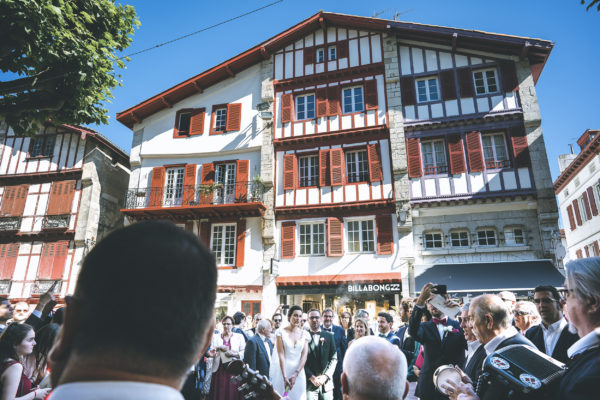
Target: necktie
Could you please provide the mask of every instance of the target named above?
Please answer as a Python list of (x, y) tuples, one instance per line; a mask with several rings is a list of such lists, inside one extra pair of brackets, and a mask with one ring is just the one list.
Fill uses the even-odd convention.
[(438, 324), (447, 325), (447, 319), (445, 318), (441, 319), (433, 318), (432, 320), (434, 324)]

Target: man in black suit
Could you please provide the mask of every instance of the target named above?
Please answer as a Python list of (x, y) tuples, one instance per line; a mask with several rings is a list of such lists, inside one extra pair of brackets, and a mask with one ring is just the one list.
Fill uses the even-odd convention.
[(534, 289), (534, 302), (542, 319), (542, 323), (527, 330), (526, 337), (533, 342), (540, 351), (564, 363), (568, 361), (567, 349), (579, 339), (579, 335), (569, 332), (567, 320), (562, 316), (561, 303), (561, 298), (556, 288), (552, 286), (539, 286)]
[(244, 313), (239, 311), (235, 313), (234, 313), (233, 317), (234, 323), (234, 327), (232, 328), (232, 332), (239, 333), (244, 337), (246, 343), (248, 342), (249, 338), (247, 334), (244, 330), (244, 325), (246, 317)]
[(332, 400), (334, 387), (333, 377), (338, 363), (334, 335), (321, 327), (321, 316), (319, 310), (313, 309), (308, 313), (311, 340), (309, 342), (307, 359), (304, 367), (307, 381), (307, 400)]
[(271, 356), (273, 349), (273, 344), (270, 339), (272, 327), (270, 322), (267, 320), (260, 320), (257, 324), (256, 328), (257, 334), (250, 338), (246, 344), (244, 355), (244, 361), (251, 369), (256, 370), (262, 375), (269, 377), (269, 372), (271, 360)]
[(333, 334), (337, 353), (337, 363), (333, 378), (334, 387), (333, 396), (333, 400), (341, 400), (342, 398), (340, 377), (341, 377), (343, 361), (344, 356), (347, 349), (348, 342), (345, 336), (344, 329), (340, 326), (334, 325), (333, 322), (334, 311), (330, 308), (326, 308), (323, 313), (322, 317), (323, 321), (322, 329)]
[(471, 304), (467, 303), (461, 309), (461, 314), (459, 318), (460, 326), (464, 333), (465, 338), (467, 342), (466, 358), (464, 372), (470, 378), (472, 382), (477, 383), (481, 370), (481, 366), (487, 355), (484, 348), (475, 336), (469, 322), (468, 312)]
[(435, 307), (430, 308), (434, 319), (425, 323), (421, 321), (427, 302), (433, 295), (432, 291), (435, 285), (428, 282), (423, 288), (416, 302), (409, 321), (409, 334), (424, 346), (424, 360), (415, 394), (422, 400), (437, 399), (444, 400), (447, 398), (437, 391), (433, 384), (433, 374), (439, 366), (447, 364), (456, 364), (462, 367), (465, 359), (466, 341), (458, 321), (447, 318)]

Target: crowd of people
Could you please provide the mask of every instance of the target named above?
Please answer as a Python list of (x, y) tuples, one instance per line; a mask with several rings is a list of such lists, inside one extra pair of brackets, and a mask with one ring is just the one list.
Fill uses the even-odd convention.
[[(272, 390), (284, 399), (401, 400), (409, 394), (425, 400), (434, 399), (471, 400), (536, 398), (537, 393), (555, 400), (596, 398), (595, 384), (600, 376), (600, 257), (577, 260), (567, 264), (564, 291), (547, 285), (535, 287), (532, 302), (518, 300), (512, 292), (480, 295), (464, 305), (447, 298), (436, 308), (429, 301), (440, 294), (436, 284), (426, 284), (416, 299), (405, 299), (397, 309), (370, 314), (365, 310), (337, 314), (332, 308), (303, 310), (299, 305), (278, 309), (268, 318), (260, 314), (253, 315), (249, 327), (247, 316), (240, 312), (214, 321), (217, 271), (213, 256), (195, 236), (167, 222), (141, 222), (113, 232), (94, 247), (83, 261), (74, 294), (65, 298), (66, 307), (52, 313), (55, 303), (51, 290), (42, 296), (34, 312), (20, 319), (13, 318), (13, 306), (5, 299), (0, 304), (0, 399), (85, 399), (181, 400), (254, 398), (248, 394), (257, 380), (240, 381), (228, 367), (237, 359), (269, 380)], [(511, 345), (533, 347), (566, 365), (565, 374), (542, 392), (519, 393), (498, 381), (481, 390), (484, 361), (492, 354)], [(461, 380), (433, 384), (437, 368), (447, 365), (456, 368)], [(277, 395), (266, 396), (262, 382), (260, 398), (280, 399)], [(118, 310), (106, 321), (107, 310)]]

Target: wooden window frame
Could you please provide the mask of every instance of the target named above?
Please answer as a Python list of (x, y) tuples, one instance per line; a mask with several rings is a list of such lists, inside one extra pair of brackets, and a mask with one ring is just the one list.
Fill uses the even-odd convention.
[[(249, 304), (250, 306), (250, 310), (254, 309), (253, 308), (253, 305), (258, 303), (259, 307), (259, 310), (257, 314), (260, 313), (262, 313), (262, 301), (260, 300), (242, 300), (241, 303), (241, 309), (243, 312), (245, 304)], [(255, 314), (249, 314), (252, 315), (257, 315)]]
[[(414, 86), (415, 88), (416, 100), (418, 104), (425, 104), (434, 102), (438, 102), (442, 100), (439, 78), (437, 75), (429, 75), (427, 76), (415, 78), (415, 82)], [(419, 82), (425, 82), (425, 90), (426, 100), (421, 100), (419, 93)], [(432, 100), (431, 92), (431, 88), (429, 84), (429, 80), (435, 80), (436, 88), (436, 92), (437, 98)]]
[[(311, 152), (309, 153), (296, 153), (296, 159), (298, 164), (297, 169), (298, 173), (298, 177), (297, 188), (312, 188), (319, 187), (320, 179), (320, 161), (318, 152)], [(315, 177), (311, 177), (312, 179), (308, 181), (311, 184), (303, 185), (302, 176), (301, 160), (306, 158), (316, 158), (316, 164), (317, 172)], [(316, 183), (313, 185), (312, 183)]]
[[(484, 133), (482, 132), (480, 136), (482, 154), (484, 166), (486, 170), (493, 169), (511, 168), (511, 159), (510, 155), (508, 151), (507, 136), (505, 132), (488, 132)], [(496, 141), (498, 136), (502, 136), (502, 145), (503, 145), (506, 158), (502, 160), (498, 159), (497, 150), (497, 145)], [(484, 138), (488, 138), (486, 137), (490, 137), (491, 141), (491, 147), (493, 155), (493, 160), (487, 160), (486, 155), (484, 142)]]
[[(326, 240), (326, 225), (325, 221), (307, 221), (297, 224), (298, 230), (299, 256), (307, 257), (314, 256), (325, 256), (326, 254), (327, 243)], [(314, 231), (314, 225), (322, 225), (322, 232), (318, 235), (322, 235), (322, 243), (323, 249), (322, 253), (315, 251), (315, 247), (319, 244), (316, 244), (314, 239), (317, 235)], [(309, 239), (309, 243), (305, 244), (310, 248), (310, 253), (303, 253), (302, 228), (307, 226), (311, 227), (310, 228), (310, 232), (307, 236)]]
[[(44, 135), (39, 135), (30, 138), (30, 142), (26, 159), (33, 159), (52, 158), (54, 155), (54, 148), (56, 145), (56, 140), (57, 134)], [(32, 155), (32, 150), (37, 140), (41, 140), (42, 142), (40, 146), (40, 150), (39, 154)], [(47, 145), (47, 141), (51, 138), (53, 141), (53, 145), (51, 149), (50, 154), (46, 154), (45, 152)]]
[[(474, 92), (475, 96), (484, 96), (492, 94), (496, 94), (500, 93), (500, 86), (498, 78), (498, 73), (497, 68), (493, 67), (487, 68), (476, 69), (472, 71), (472, 76), (474, 88)], [(496, 87), (496, 91), (489, 91), (489, 84), (487, 74), (484, 73), (489, 71), (492, 71), (494, 74), (494, 78)], [(482, 93), (478, 93), (477, 85), (476, 81), (477, 79), (475, 74), (482, 73), (484, 88), (485, 91)]]
[[(331, 44), (333, 45), (328, 45), (327, 50), (327, 57), (328, 61), (333, 61), (338, 60), (337, 45), (335, 44)], [(332, 49), (334, 53), (333, 58), (331, 57), (332, 53), (331, 54)]]
[[(227, 121), (228, 105), (226, 102), (225, 104), (221, 104), (213, 105), (212, 107), (211, 116), (210, 135), (214, 135), (223, 134), (227, 132)], [(216, 114), (217, 110), (222, 110), (220, 109), (225, 109), (225, 119), (223, 127), (223, 130), (217, 130), (216, 127), (216, 122), (217, 118)]]
[[(446, 144), (444, 138), (437, 138), (433, 139), (420, 141), (421, 149), (421, 156), (423, 172), (424, 175), (430, 175), (445, 174), (449, 172), (448, 163), (448, 156), (446, 153)], [(427, 145), (432, 149), (431, 153), (433, 162), (433, 166), (425, 166), (425, 149)], [(439, 164), (436, 156), (435, 145), (437, 143), (441, 143), (443, 158), (444, 156), (443, 165), (440, 162)]]
[[(369, 163), (368, 150), (366, 146), (358, 146), (360, 147), (343, 148), (344, 157), (343, 164), (345, 180), (345, 185), (354, 185), (364, 183), (369, 183), (369, 173), (370, 169)], [(353, 182), (349, 182), (349, 174), (348, 163), (347, 158), (349, 153), (358, 153), (363, 151), (365, 154), (365, 160), (366, 167), (365, 176), (366, 180), (360, 180)], [(355, 160), (358, 168), (359, 163)], [(360, 177), (360, 171), (357, 175)]]
[[(344, 225), (346, 246), (349, 254), (375, 254), (377, 250), (377, 232), (376, 225), (374, 217), (361, 217), (357, 218), (353, 217), (344, 220)], [(358, 251), (354, 251), (350, 249), (350, 240), (349, 236), (350, 232), (349, 227), (349, 223), (359, 222), (358, 227), (360, 250)], [(364, 221), (370, 221), (372, 225), (373, 238), (372, 242), (373, 248), (372, 250), (364, 250), (365, 242), (370, 242), (370, 240), (364, 238), (365, 231), (363, 230), (362, 223)]]
[[(307, 121), (316, 119), (316, 95), (314, 91), (309, 91), (299, 94), (294, 94), (293, 98), (294, 104), (293, 103), (294, 111), (294, 121)], [(303, 111), (305, 114), (304, 118), (300, 118), (299, 115), (298, 107), (300, 103), (298, 99), (303, 98), (305, 99), (310, 96), (313, 96), (312, 111), (313, 116), (311, 117), (308, 116), (309, 112), (308, 108), (306, 106), (307, 104), (306, 99), (304, 102), (305, 110)]]
[[(442, 249), (444, 248), (444, 236), (443, 232), (439, 231), (431, 231), (423, 233), (423, 248), (427, 250), (431, 250)], [(433, 236), (435, 235), (439, 235), (439, 239)], [(431, 235), (431, 239), (426, 238), (429, 235)], [(428, 245), (429, 241), (432, 245), (430, 246)], [(439, 246), (435, 245), (439, 242)]]
[[(317, 47), (315, 50), (315, 56), (314, 63), (317, 64), (324, 63), (325, 61), (325, 49), (322, 45), (321, 47)], [(321, 52), (321, 57), (319, 57), (320, 55)]]
[[(363, 84), (344, 86), (341, 89), (338, 100), (339, 104), (340, 102), (341, 111), (343, 115), (348, 115), (364, 113), (366, 111), (365, 98), (365, 88)], [(344, 93), (347, 90), (352, 90), (360, 88), (361, 92), (362, 102), (362, 109), (358, 110), (356, 108), (356, 104), (354, 100), (355, 96), (353, 91), (352, 93), (351, 100), (352, 111), (346, 111), (346, 103)]]
[[(236, 268), (237, 244), (237, 222), (220, 222), (216, 223), (210, 224), (210, 247), (209, 247), (215, 258), (215, 261), (218, 267)], [(226, 255), (225, 252), (226, 226), (234, 226), (233, 235), (233, 260), (232, 264), (221, 262), (225, 260)], [(221, 253), (222, 251), (221, 257), (218, 258), (215, 252), (213, 251), (214, 229), (217, 225), (223, 227), (222, 234)]]

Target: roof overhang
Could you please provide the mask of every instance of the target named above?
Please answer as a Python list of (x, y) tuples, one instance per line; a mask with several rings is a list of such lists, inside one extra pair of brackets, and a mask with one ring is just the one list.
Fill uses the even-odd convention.
[(540, 74), (553, 47), (553, 43), (545, 40), (491, 33), (474, 30), (468, 30), (430, 25), (324, 12), (320, 12), (277, 35), (193, 77), (117, 114), (117, 120), (131, 129), (135, 124), (152, 115), (188, 97), (198, 93), (217, 83), (230, 78), (247, 68), (270, 57), (272, 53), (304, 36), (313, 30), (328, 26), (341, 26), (358, 29), (383, 32), (400, 36), (404, 39), (416, 40), (449, 46), (516, 56), (523, 58), (527, 57), (531, 65), (534, 82), (538, 80)]
[(578, 173), (589, 164), (589, 162), (593, 160), (596, 155), (600, 154), (600, 135), (595, 135), (597, 136), (585, 146), (579, 154), (559, 176), (553, 184), (555, 194), (559, 194)]

